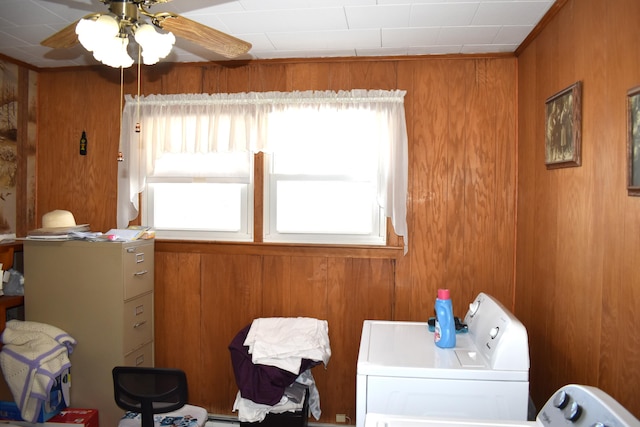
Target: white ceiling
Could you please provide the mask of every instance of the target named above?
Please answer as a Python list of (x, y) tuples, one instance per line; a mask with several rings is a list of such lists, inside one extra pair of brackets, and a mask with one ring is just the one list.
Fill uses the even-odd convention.
[[(554, 4), (555, 0), (192, 0), (174, 0), (168, 3), (152, 6), (151, 12), (171, 11), (252, 43), (251, 51), (239, 59), (305, 58), (318, 57), (386, 56), (493, 53), (514, 52)], [(79, 45), (69, 49), (52, 49), (41, 46), (40, 41), (91, 12), (107, 12), (107, 6), (98, 0), (0, 0), (0, 53), (36, 67), (59, 67), (92, 65), (98, 63)], [(220, 61), (225, 58), (179, 38), (173, 51), (163, 62), (187, 62)]]

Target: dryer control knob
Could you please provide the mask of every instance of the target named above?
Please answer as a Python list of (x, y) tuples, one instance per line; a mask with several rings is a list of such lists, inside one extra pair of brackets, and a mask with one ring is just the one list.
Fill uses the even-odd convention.
[(500, 328), (498, 326), (491, 328), (491, 330), (489, 331), (489, 335), (491, 339), (495, 339), (497, 337)]
[(553, 400), (553, 404), (556, 408), (561, 409), (565, 408), (566, 406), (569, 401), (569, 396), (564, 390), (560, 390), (555, 396)]
[(469, 314), (472, 318), (475, 315), (479, 308), (480, 303), (479, 301), (475, 301), (475, 302), (469, 304)]
[(564, 415), (566, 419), (572, 422), (576, 422), (580, 416), (582, 411), (581, 407), (578, 403), (574, 401), (571, 404), (565, 411)]

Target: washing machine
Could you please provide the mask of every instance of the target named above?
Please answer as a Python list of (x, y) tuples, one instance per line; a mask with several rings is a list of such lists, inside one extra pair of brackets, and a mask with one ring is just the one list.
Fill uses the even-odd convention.
[(535, 421), (479, 420), (473, 420), (449, 418), (432, 418), (370, 413), (366, 415), (365, 427), (568, 427), (640, 427), (640, 421), (617, 401), (603, 391), (595, 387), (571, 384), (561, 388), (551, 396), (537, 416)]
[(526, 329), (518, 319), (496, 299), (482, 292), (470, 304), (463, 321), (467, 328), (466, 332), (456, 333), (456, 348), (445, 349), (437, 347), (427, 322), (415, 322), (364, 320), (357, 364), (356, 393), (356, 426), (364, 427), (366, 413), (417, 416), (427, 416), (431, 418), (455, 417), (464, 419), (517, 420), (526, 421), (529, 417), (529, 349)]

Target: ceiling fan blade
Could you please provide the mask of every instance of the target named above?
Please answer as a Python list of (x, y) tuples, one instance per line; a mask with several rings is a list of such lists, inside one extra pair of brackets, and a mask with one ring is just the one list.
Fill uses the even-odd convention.
[(50, 36), (42, 41), (41, 40), (41, 45), (52, 48), (69, 48), (75, 46), (79, 41), (75, 29), (77, 25), (79, 20), (72, 23), (66, 27)]
[(66, 27), (50, 36), (42, 41), (41, 40), (41, 45), (52, 48), (70, 48), (79, 43), (79, 40), (76, 31), (76, 26), (81, 19), (96, 19), (104, 13), (91, 13), (86, 15), (82, 18), (70, 24)]
[(251, 47), (251, 44), (225, 33), (199, 23), (179, 15), (172, 14), (158, 21), (158, 25), (165, 30), (173, 32), (176, 37), (181, 37), (196, 43), (207, 49), (220, 54), (228, 58), (234, 58), (248, 52)]

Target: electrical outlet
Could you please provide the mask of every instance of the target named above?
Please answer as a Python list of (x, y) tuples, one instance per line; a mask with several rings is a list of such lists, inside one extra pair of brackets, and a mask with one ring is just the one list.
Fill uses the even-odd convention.
[(347, 420), (346, 414), (336, 414), (336, 423), (346, 423), (346, 418)]

